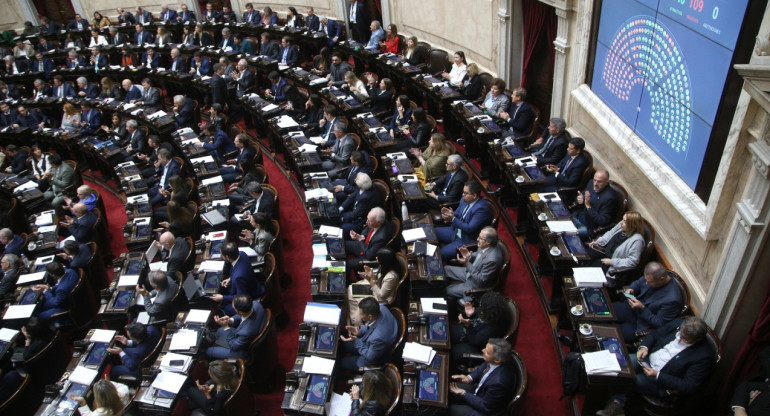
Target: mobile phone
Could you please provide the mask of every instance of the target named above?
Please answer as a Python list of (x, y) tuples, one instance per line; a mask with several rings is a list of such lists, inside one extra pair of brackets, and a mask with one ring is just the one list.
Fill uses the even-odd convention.
[(636, 297), (632, 294), (626, 293), (628, 292), (623, 292), (623, 294), (626, 298), (631, 299), (636, 299)]
[(184, 365), (184, 360), (171, 360), (168, 364), (172, 367), (180, 367)]
[(648, 362), (640, 360), (637, 360), (640, 366), (644, 368), (651, 368), (650, 364)]
[(446, 304), (438, 303), (433, 303), (433, 305), (432, 305), (434, 309), (446, 311), (448, 308)]

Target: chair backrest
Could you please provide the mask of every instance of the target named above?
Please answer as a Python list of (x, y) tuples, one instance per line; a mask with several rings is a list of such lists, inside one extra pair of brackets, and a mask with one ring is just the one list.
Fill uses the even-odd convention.
[(381, 179), (375, 179), (371, 182), (373, 182), (373, 186), (378, 193), (382, 202), (382, 206), (387, 213), (389, 211), (390, 195), (390, 189), (386, 183)]
[(496, 229), (498, 228), (500, 210), (496, 202), (490, 198), (484, 198), (490, 211), (490, 225)]
[(537, 134), (538, 130), (538, 125), (540, 121), (541, 112), (539, 108), (530, 102), (529, 104), (531, 109), (532, 109), (535, 114), (535, 117), (533, 121), (532, 127), (529, 134), (530, 137), (534, 137)]
[(643, 219), (644, 227), (644, 231), (645, 247), (640, 258), (639, 267), (646, 264), (651, 258), (652, 254), (654, 250), (655, 240), (655, 233), (654, 229), (650, 223), (645, 219)]
[(39, 385), (46, 385), (58, 381), (68, 364), (72, 355), (72, 351), (63, 344), (63, 332), (59, 329), (50, 341), (41, 351), (24, 361), (24, 367), (27, 371)]
[(491, 83), (494, 77), (489, 73), (485, 72), (478, 75), (480, 79), (484, 89), (483, 90), (487, 92), (490, 90)]
[(393, 235), (386, 245), (388, 247), (392, 249), (393, 251), (398, 252), (400, 251), (400, 242), (401, 222), (399, 218), (395, 216), (393, 216), (390, 221), (394, 233)]
[(254, 168), (257, 176), (257, 181), (262, 184), (264, 184), (268, 183), (268, 175), (264, 165), (260, 164), (256, 164)]
[[(184, 265), (184, 270), (182, 270), (182, 273), (185, 274), (193, 269), (195, 264), (196, 259), (194, 242), (192, 238), (188, 236), (185, 239), (191, 249), (185, 258)], [(188, 204), (192, 202), (193, 201), (188, 201)], [(196, 222), (200, 223), (200, 219)], [(197, 204), (196, 206), (196, 213), (197, 211)]]
[(140, 363), (140, 368), (148, 368), (156, 361), (158, 356), (161, 352), (166, 338), (166, 328), (161, 326), (161, 333), (160, 337), (158, 341), (152, 350)]
[(403, 296), (401, 290), (404, 283), (409, 276), (408, 261), (405, 255), (401, 252), (397, 252), (396, 255), (397, 260), (401, 268), (402, 274), (397, 285), (393, 294), (392, 298), (388, 300), (388, 306), (397, 306), (400, 308), (406, 304), (400, 300), (406, 300), (406, 296)]
[(372, 165), (373, 172), (377, 172), (377, 170), (379, 166), (379, 162), (376, 156), (370, 155), (369, 157)]
[(578, 187), (579, 190), (584, 190), (588, 182), (593, 176), (594, 172), (593, 162), (593, 158), (589, 151), (588, 153), (584, 148), (583, 152), (588, 159), (588, 163), (581, 177)]
[(79, 329), (84, 328), (95, 320), (97, 309), (96, 299), (94, 293), (91, 289), (89, 281), (85, 276), (84, 270), (80, 269), (80, 274), (78, 282), (71, 292), (70, 297), (71, 302), (70, 319), (75, 327)]
[(666, 272), (671, 278), (674, 284), (676, 284), (680, 291), (681, 292), (684, 304), (681, 310), (680, 315), (687, 315), (690, 310), (691, 296), (689, 289), (686, 283), (679, 274), (671, 270), (667, 270)]
[(231, 124), (228, 128), (228, 135), (233, 141), (237, 135), (243, 133), (243, 131), (242, 127), (238, 124)]
[(723, 353), (721, 342), (717, 334), (711, 327), (707, 327), (706, 340), (709, 344), (712, 350), (715, 355), (715, 364), (720, 363)]
[(262, 274), (264, 278), (263, 283), (265, 290), (264, 295), (261, 301), (264, 307), (271, 310), (273, 315), (277, 318), (283, 313), (284, 309), (280, 287), (276, 273), (277, 266), (275, 257), (273, 253), (269, 252), (264, 255), (264, 264)]
[(90, 242), (86, 244), (92, 252), (88, 266), (88, 273), (93, 292), (96, 292), (109, 286), (109, 279), (107, 275), (103, 260), (99, 252), (99, 245), (95, 242)]
[(517, 374), (515, 386), (513, 386), (513, 396), (507, 407), (507, 415), (513, 415), (517, 404), (522, 401), (523, 397), (525, 396), (528, 382), (528, 378), (526, 366), (522, 357), (517, 351), (512, 350), (512, 364)]
[(614, 191), (619, 198), (620, 202), (616, 208), (615, 217), (608, 229), (615, 225), (617, 223), (621, 221), (623, 216), (629, 207), (629, 201), (628, 193), (625, 188), (621, 185), (611, 180), (610, 179), (609, 185), (612, 191)]
[(5, 400), (4, 402), (0, 403), (0, 414), (10, 414), (11, 407), (18, 414), (23, 414), (23, 410), (22, 412), (19, 407), (25, 404), (21, 401), (27, 390), (31, 385), (31, 374), (27, 373), (24, 377), (21, 383), (14, 393)]
[(263, 183), (262, 186), (263, 192), (268, 192), (272, 194), (273, 200), (273, 218), (279, 219), (279, 197), (277, 189), (273, 185)]
[(435, 118), (432, 116), (427, 114), (426, 119), (428, 123), (431, 128), (431, 133), (435, 132), (437, 127), (437, 123)]
[(449, 56), (447, 52), (443, 50), (437, 49), (432, 49), (429, 54), (428, 63), (429, 68), (428, 72), (433, 73), (442, 72), (446, 71), (449, 67)]
[(239, 380), (236, 387), (224, 404), (224, 409), (227, 416), (240, 416), (245, 409), (254, 409), (254, 397), (251, 393), (245, 380), (246, 373), (244, 361), (242, 359), (238, 359), (235, 363), (236, 369), (239, 376)]
[(501, 267), (498, 273), (494, 288), (497, 291), (502, 293), (507, 281), (508, 271), (510, 267), (511, 261), (511, 257), (510, 250), (505, 241), (499, 240), (498, 245), (502, 256)]
[(174, 160), (178, 163), (180, 171), (180, 176), (184, 178), (188, 177), (188, 172), (185, 171), (184, 166), (185, 166), (183, 158), (179, 156), (175, 156), (171, 158)]
[(397, 340), (392, 347), (390, 353), (392, 357), (395, 352), (403, 342), (406, 330), (406, 321), (405, 316), (401, 309), (397, 307), (391, 307), (390, 311), (396, 320), (398, 325), (398, 335)]
[(402, 34), (397, 34), (396, 37), (397, 37), (399, 41), (398, 45), (399, 45), (398, 49), (398, 53), (403, 53), (406, 47), (406, 40), (405, 36), (401, 35)]
[(355, 150), (359, 150), (361, 145), (361, 139), (359, 135), (355, 133), (348, 133), (352, 138), (355, 144)]
[(388, 409), (385, 415), (399, 414), (395, 412), (401, 397), (402, 387), (402, 380), (401, 375), (397, 367), (392, 363), (387, 363), (382, 369), (382, 371), (390, 383), (391, 387), (391, 396), (392, 400)]
[(183, 180), (185, 180), (185, 184), (188, 190), (188, 200), (198, 202), (200, 201), (196, 182), (192, 177), (188, 177)]
[(506, 332), (505, 338), (510, 342), (512, 346), (515, 346), (520, 319), (520, 310), (518, 305), (516, 301), (508, 297), (506, 297), (509, 316), (508, 315), (509, 322), (509, 326)]

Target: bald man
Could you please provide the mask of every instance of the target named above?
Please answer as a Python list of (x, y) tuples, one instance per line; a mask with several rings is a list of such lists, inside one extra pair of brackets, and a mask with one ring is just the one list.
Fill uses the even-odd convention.
[(93, 211), (89, 211), (85, 204), (79, 202), (74, 205), (72, 209), (74, 217), (67, 215), (65, 217), (65, 221), (60, 223), (75, 239), (78, 243), (85, 244), (94, 241), (94, 233), (93, 229), (98, 217)]
[(159, 245), (165, 253), (164, 259), (168, 262), (166, 271), (168, 276), (176, 281), (178, 278), (177, 271), (184, 273), (187, 271), (184, 264), (185, 261), (190, 252), (190, 246), (185, 238), (181, 237), (175, 237), (173, 233), (166, 231), (160, 237)]

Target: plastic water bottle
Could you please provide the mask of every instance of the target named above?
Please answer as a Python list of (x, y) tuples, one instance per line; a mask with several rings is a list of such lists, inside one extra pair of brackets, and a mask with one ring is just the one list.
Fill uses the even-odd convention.
[(409, 214), (407, 206), (405, 201), (403, 201), (402, 204), (401, 208), (402, 220), (404, 221), (408, 221), (409, 219)]
[(29, 269), (29, 264), (30, 264), (28, 259), (25, 254), (21, 254), (21, 258), (25, 268)]

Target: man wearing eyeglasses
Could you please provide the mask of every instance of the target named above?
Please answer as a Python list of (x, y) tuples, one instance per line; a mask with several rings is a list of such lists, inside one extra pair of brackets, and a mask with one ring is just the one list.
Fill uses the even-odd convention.
[(454, 259), (457, 255), (457, 250), (460, 246), (476, 241), (482, 228), (490, 224), (491, 218), (491, 213), (487, 204), (480, 196), (482, 185), (477, 181), (471, 180), (465, 183), (462, 194), (462, 199), (456, 211), (449, 207), (442, 208), (441, 214), (444, 221), (452, 224), (449, 226), (436, 228), (436, 235), (439, 242), (442, 246), (440, 251), (442, 259), (446, 261)]
[(445, 266), (445, 272), (450, 284), (447, 289), (447, 298), (457, 300), (460, 307), (464, 307), (465, 303), (473, 300), (465, 294), (468, 289), (488, 288), (494, 284), (494, 279), (502, 264), (502, 256), (498, 243), (498, 233), (493, 227), (487, 226), (482, 229), (477, 239), (478, 248), (476, 252), (472, 254), (464, 245), (458, 248), (459, 254), (455, 257), (464, 266)]
[(432, 191), (426, 192), (427, 199), (426, 200), (431, 209), (439, 209), (441, 203), (458, 201), (462, 196), (464, 185), (468, 178), (468, 174), (462, 169), (462, 158), (458, 155), (450, 155), (447, 160), (446, 165), (447, 173), (442, 176), (430, 185)]

